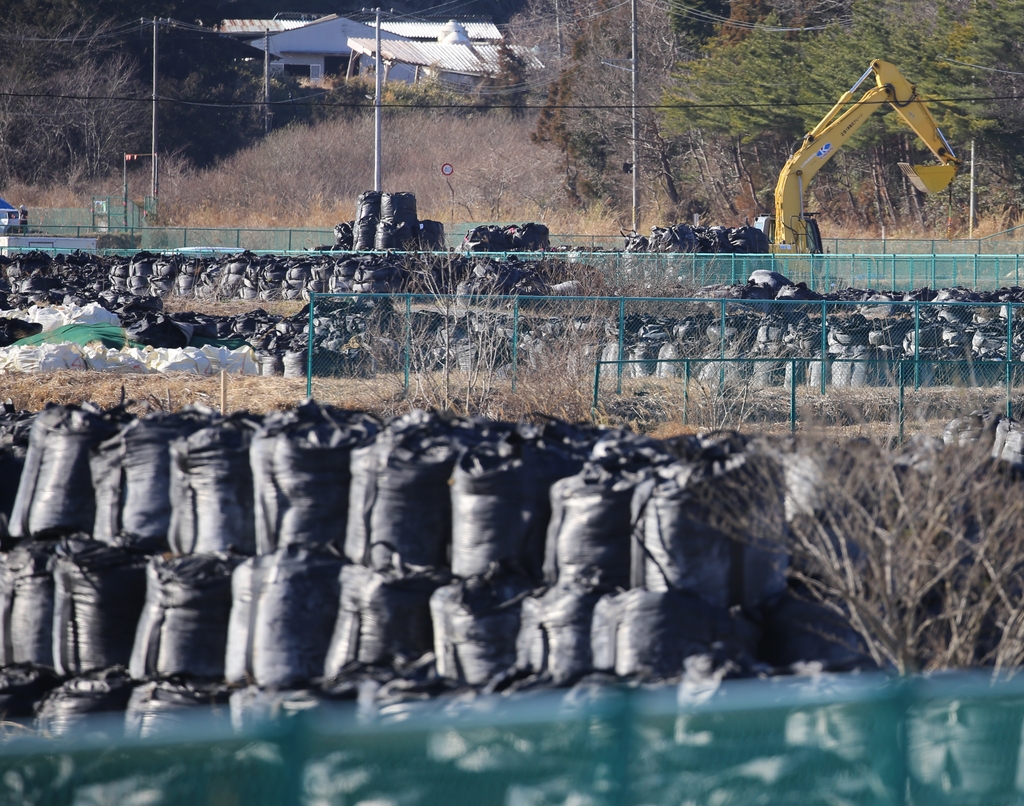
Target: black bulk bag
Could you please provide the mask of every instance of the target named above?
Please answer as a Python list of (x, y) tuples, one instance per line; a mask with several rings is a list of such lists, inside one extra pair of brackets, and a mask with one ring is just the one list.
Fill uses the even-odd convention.
[(22, 474), (26, 452), (24, 448), (20, 447), (0, 445), (0, 547), (7, 548), (12, 541), (9, 539), (8, 526), (18, 488), (18, 482)]
[(635, 474), (609, 470), (596, 463), (588, 463), (580, 473), (556, 482), (551, 488), (551, 519), (547, 535), (544, 569), (545, 580), (551, 584), (563, 579), (569, 579), (592, 568), (600, 570), (605, 583), (612, 587), (627, 587), (629, 580), (630, 550), (630, 504), (634, 489), (639, 479)]
[(522, 561), (523, 568), (536, 583), (542, 581), (546, 539), (551, 517), (551, 489), (555, 482), (581, 472), (592, 445), (584, 438), (580, 444), (574, 444), (569, 434), (576, 435), (576, 429), (568, 424), (551, 422), (537, 431), (530, 430), (525, 433), (527, 441), (523, 449), (524, 462), (529, 469), (526, 480), (529, 487), (528, 521), (524, 542)]
[(10, 534), (15, 537), (27, 537), (33, 535), (57, 535), (92, 531), (95, 518), (95, 500), (89, 461), (91, 450), (117, 432), (119, 413), (107, 415), (94, 405), (87, 403), (81, 405), (49, 406), (36, 417), (31, 430), (29, 446), (9, 525)]
[(513, 225), (505, 229), (506, 237), (509, 243), (510, 250), (518, 252), (527, 251), (544, 251), (550, 248), (549, 228), (545, 225), (531, 222), (520, 226)]
[(0, 672), (0, 715), (6, 721), (22, 719), (32, 716), (37, 704), (43, 696), (61, 683), (61, 679), (49, 665), (26, 664), (6, 665)]
[(256, 545), (258, 554), (267, 554), (292, 543), (330, 543), (343, 549), (349, 508), (350, 464), (353, 451), (371, 443), (379, 430), (379, 421), (366, 413), (325, 408), (310, 400), (289, 411), (269, 416), (254, 437), (249, 451), (254, 487)]
[(178, 349), (188, 346), (194, 330), (190, 324), (177, 322), (169, 316), (162, 314), (145, 314), (134, 323), (126, 329), (126, 336), (129, 340), (157, 348)]
[(397, 225), (407, 224), (416, 225), (417, 221), (417, 210), (415, 194), (407, 192), (398, 192), (394, 193), (382, 193), (380, 200), (380, 219), (391, 221)]
[(379, 220), (382, 216), (382, 192), (375, 190), (367, 190), (360, 194), (357, 201), (357, 206), (355, 220), (360, 221), (369, 218)]
[(710, 652), (713, 647), (731, 659), (747, 660), (756, 651), (759, 635), (757, 628), (741, 616), (682, 591), (657, 592), (635, 589), (621, 593), (605, 595), (595, 607), (592, 624), (592, 650), (595, 669), (614, 673), (620, 676), (659, 679), (676, 677), (683, 673), (685, 658)]
[(353, 251), (369, 251), (374, 249), (377, 229), (379, 218), (370, 218), (358, 219), (354, 229)]
[(378, 224), (375, 232), (374, 243), (374, 249), (378, 251), (395, 250), (401, 249), (403, 245), (402, 229), (392, 221), (382, 219)]
[[(180, 679), (152, 681), (136, 686), (132, 692), (126, 707), (125, 720), (125, 737), (130, 738), (146, 739), (170, 733), (182, 733), (192, 725), (190, 718), (198, 713), (227, 719), (230, 690), (225, 684)], [(203, 727), (211, 726), (208, 720)]]
[(324, 663), (323, 674), (326, 679), (335, 679), (347, 665), (354, 662), (372, 665), (404, 665), (416, 660), (433, 649), (433, 634), (429, 602), (434, 591), (451, 581), (451, 575), (443, 570), (398, 568), (381, 573), (361, 566), (348, 565), (342, 570), (340, 604), (329, 649)]
[(485, 574), (457, 581), (436, 590), (429, 600), (433, 626), (437, 675), (442, 677), (477, 686), (484, 685), (497, 674), (514, 667), (516, 659), (516, 640), (520, 627), (521, 602), (532, 587), (528, 580), (518, 575), (502, 573), (500, 565), (496, 564)]
[(435, 567), (448, 566), (448, 546), (451, 535), (451, 502), (449, 480), (462, 444), (451, 425), (435, 413), (415, 410), (393, 421), (379, 435), (373, 448), (353, 452), (349, 515), (346, 533), (345, 553), (352, 561), (383, 570), (393, 567), (393, 554), (399, 554), (402, 562), (410, 566)]
[[(781, 469), (772, 466), (767, 456), (727, 447), (729, 443), (706, 438), (696, 457), (661, 468), (637, 487), (633, 502), (634, 542), (630, 586), (661, 592), (671, 589), (687, 591), (721, 608), (740, 604), (752, 609), (784, 590), (789, 562), (781, 543), (784, 532), (784, 482)], [(723, 517), (748, 524), (745, 532), (736, 534), (731, 524), (721, 525)]]
[(172, 510), (168, 538), (171, 550), (177, 554), (212, 553), (232, 550), (242, 554), (253, 554), (255, 550), (253, 483), (248, 451), (255, 425), (239, 417), (232, 417), (215, 423), (171, 444), (171, 494)]
[(236, 568), (232, 580), (232, 603), (225, 663), (225, 678), (231, 684), (254, 681), (262, 687), (279, 689), (299, 686), (321, 675), (338, 610), (339, 594), (339, 575), (344, 561), (331, 546), (291, 544), (274, 553), (249, 559)]
[(223, 678), (229, 619), (232, 605), (232, 573), (242, 558), (228, 555), (190, 555), (181, 557), (151, 556), (148, 561), (146, 602), (137, 626), (129, 667), (132, 678), (139, 679), (177, 675), (216, 679)]
[[(36, 723), (38, 729), (54, 736), (64, 736), (88, 727), (91, 735), (96, 725), (95, 715), (101, 713), (124, 712), (131, 696), (134, 684), (123, 666), (115, 666), (75, 677), (49, 692), (39, 703), (36, 710)], [(115, 730), (112, 718), (109, 732), (119, 737), (123, 734), (123, 717)]]
[(56, 545), (53, 541), (30, 540), (22, 542), (6, 556), (0, 580), (0, 666), (24, 663), (53, 666), (52, 640), (53, 636), (54, 583), (50, 568)]
[(858, 667), (867, 669), (876, 667), (863, 645), (863, 640), (845, 619), (824, 605), (811, 600), (809, 592), (800, 589), (796, 592), (788, 591), (762, 608), (760, 626), (762, 634), (758, 655), (759, 659), (775, 667), (786, 667), (798, 663), (818, 662), (827, 671), (848, 671)]
[(419, 248), (426, 251), (445, 251), (447, 245), (443, 223), (431, 220), (419, 221)]
[(374, 442), (352, 450), (350, 456), (350, 477), (348, 514), (345, 531), (344, 554), (351, 563), (361, 564), (369, 562), (367, 538), (376, 488), (376, 458), (380, 434)]
[(344, 250), (352, 250), (353, 246), (353, 226), (355, 222), (341, 222), (334, 227), (335, 247)]
[(146, 557), (138, 552), (79, 537), (63, 538), (56, 548), (51, 566), (54, 580), (53, 658), (55, 669), (61, 674), (76, 675), (116, 665), (127, 665), (131, 656), (137, 624), (145, 602), (146, 586)]
[(524, 465), (523, 444), (517, 440), (497, 442), (485, 442), (464, 450), (455, 466), (451, 481), (452, 529), (451, 570), (457, 577), (468, 577), (486, 573), (493, 562), (519, 563), (523, 557), (532, 504), (530, 480), (535, 470)]
[(171, 464), (170, 445), (173, 440), (185, 437), (209, 424), (211, 417), (198, 411), (188, 411), (180, 413), (153, 412), (127, 424), (113, 437), (100, 444), (93, 452), (90, 463), (96, 502), (96, 515), (92, 532), (94, 538), (113, 544), (134, 546), (147, 551), (166, 551), (172, 511), (170, 487)]
[(567, 685), (593, 670), (591, 632), (594, 609), (607, 590), (599, 584), (599, 578), (580, 577), (561, 582), (545, 591), (542, 595), (526, 597), (522, 602), (521, 625), (516, 644), (516, 667), (525, 672), (549, 676), (553, 685)]

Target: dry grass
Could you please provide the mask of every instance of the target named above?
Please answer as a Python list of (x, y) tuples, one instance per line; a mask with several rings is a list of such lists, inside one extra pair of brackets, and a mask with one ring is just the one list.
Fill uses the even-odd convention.
[[(523, 369), (513, 392), (510, 378), (494, 378), (482, 390), (478, 379), (457, 371), (450, 373), (447, 404), (437, 395), (442, 383), (439, 372), (428, 378), (412, 376), (406, 392), (403, 372), (379, 373), (371, 378), (313, 378), (313, 396), (323, 402), (389, 417), (418, 407), (438, 408), (508, 420), (543, 414), (571, 421), (593, 420), (603, 424), (625, 425), (658, 438), (728, 428), (750, 433), (783, 434), (790, 432), (788, 389), (755, 389), (734, 385), (720, 391), (695, 381), (687, 389), (683, 380), (624, 379), (620, 395), (611, 383), (603, 383), (598, 408), (592, 409), (592, 378), (583, 373)], [(91, 401), (105, 407), (119, 404), (123, 396), (134, 403), (135, 412), (148, 408), (177, 409), (190, 404), (220, 407), (220, 379), (184, 373), (145, 375), (69, 370), (40, 374), (8, 374), (0, 377), (0, 398), (10, 398), (18, 409), (40, 410), (49, 402), (64, 404)], [(797, 431), (819, 441), (835, 443), (858, 436), (893, 445), (900, 435), (896, 390), (883, 388), (829, 389), (827, 394), (801, 386), (797, 395)], [(1005, 391), (997, 388), (957, 389), (945, 387), (906, 393), (903, 438), (919, 432), (939, 437), (949, 419), (985, 407), (1000, 413), (1005, 407)], [(228, 411), (248, 410), (259, 414), (292, 407), (306, 396), (306, 379), (232, 375), (228, 377)]]
[[(125, 398), (136, 402), (136, 410), (141, 408), (178, 409), (187, 405), (200, 404), (219, 409), (220, 401), (220, 378), (199, 376), (187, 373), (169, 373), (158, 375), (127, 374), (71, 370), (39, 374), (12, 373), (0, 377), (0, 396), (11, 399), (17, 408), (32, 411), (40, 410), (49, 402), (63, 404), (90, 401), (105, 407), (117, 405), (121, 400), (123, 386)], [(230, 375), (228, 381), (228, 411), (244, 409), (261, 413), (289, 408), (305, 397), (306, 381), (302, 379)]]

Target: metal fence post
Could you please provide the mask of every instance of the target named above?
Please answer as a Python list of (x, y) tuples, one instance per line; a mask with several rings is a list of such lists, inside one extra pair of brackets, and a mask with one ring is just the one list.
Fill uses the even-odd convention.
[(820, 346), (821, 352), (820, 394), (824, 396), (826, 394), (827, 350), (827, 305), (823, 300), (821, 312), (821, 342)]
[[(595, 363), (592, 408), (591, 415), (592, 421), (596, 421), (596, 414), (599, 401), (599, 388), (602, 359), (598, 355), (598, 359)], [(621, 368), (621, 364), (617, 365)]]
[(622, 390), (622, 381), (624, 353), (624, 328), (625, 306), (625, 298), (620, 296), (619, 301), (618, 345), (617, 384), (616, 394), (621, 394)]
[(720, 341), (720, 381), (718, 393), (722, 394), (724, 383), (724, 377), (725, 357), (726, 349), (725, 345), (726, 333), (726, 303), (724, 298), (721, 303)]
[(410, 380), (411, 356), (412, 345), (411, 332), (411, 294), (406, 292), (406, 328), (406, 338), (404, 364), (404, 393), (408, 395)]
[(689, 359), (684, 359), (684, 378), (683, 401), (683, 424), (688, 425), (688, 410), (689, 392), (691, 373), (691, 365)]
[(933, 251), (933, 253), (931, 256), (931, 278), (930, 287), (935, 289), (936, 281), (936, 256)]
[(791, 433), (795, 433), (796, 429), (796, 358), (791, 360), (790, 377), (790, 427)]
[(519, 301), (518, 296), (514, 298), (513, 313), (512, 342), (512, 366), (511, 389), (513, 395), (516, 391), (517, 381), (518, 357), (519, 319)]
[(306, 395), (307, 399), (312, 397), (313, 359), (314, 353), (314, 313), (316, 298), (316, 292), (310, 291), (308, 327), (307, 352), (307, 374)]
[(1012, 393), (1013, 367), (1013, 350), (1012, 346), (1013, 332), (1013, 316), (1014, 310), (1012, 302), (1006, 302), (1007, 316), (1006, 347), (1006, 369), (1005, 374), (1006, 396), (1006, 401), (1005, 405), (1007, 418), (1012, 418), (1013, 414)]
[(919, 364), (920, 350), (920, 300), (915, 301), (915, 340), (914, 363), (914, 378), (915, 392), (920, 390), (920, 368)]
[(905, 361), (900, 359), (898, 373), (898, 442), (902, 445), (904, 441), (905, 408), (904, 393), (904, 367)]

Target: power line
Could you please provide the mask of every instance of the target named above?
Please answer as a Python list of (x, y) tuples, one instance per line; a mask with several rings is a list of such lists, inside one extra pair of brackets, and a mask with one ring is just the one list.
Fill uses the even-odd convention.
[(1024, 73), (1020, 72), (999, 69), (963, 62), (944, 56), (940, 56), (939, 60), (947, 62), (961, 66), (984, 71), (1008, 75), (1020, 76), (1024, 76)]

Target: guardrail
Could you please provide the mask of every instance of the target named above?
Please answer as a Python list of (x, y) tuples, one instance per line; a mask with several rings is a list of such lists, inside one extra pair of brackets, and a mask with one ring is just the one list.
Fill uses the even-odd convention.
[(589, 687), (523, 696), (399, 701), (384, 707), (319, 704), (311, 691), (276, 721), (248, 723), (232, 731), (226, 705), (214, 711), (164, 706), (158, 717), (144, 722), (144, 737), (124, 738), (122, 714), (83, 716), (82, 729), (63, 738), (9, 737), (0, 749), (0, 801), (14, 804), (160, 804), (164, 806), (223, 803), (322, 806), (373, 804), (553, 806), (566, 803), (624, 806), (658, 803), (731, 804), (768, 803), (898, 805), (1010, 804), (1019, 802), (1023, 774), (1021, 730), (1024, 719), (1024, 685), (1020, 678), (995, 682), (985, 674), (890, 679), (864, 674), (698, 683), (640, 689)]
[(592, 416), (655, 424), (669, 421), (693, 428), (783, 426), (795, 429), (798, 422), (871, 423), (899, 432), (937, 426), (970, 410), (985, 408), (1014, 414), (1024, 383), (1024, 304), (959, 302), (853, 302), (601, 297), (465, 297), (434, 295), (310, 295), (307, 356), (307, 395), (342, 404), (351, 397), (354, 383), (391, 401), (411, 397), (423, 404), (471, 409), (496, 395), (555, 388), (587, 396)]

